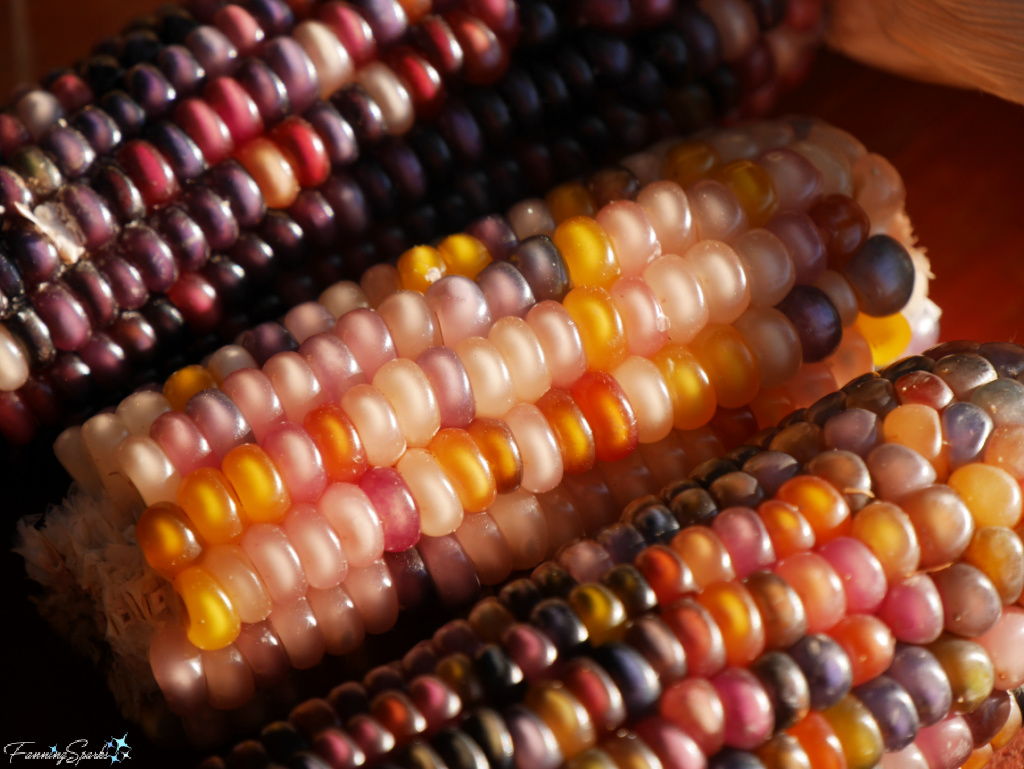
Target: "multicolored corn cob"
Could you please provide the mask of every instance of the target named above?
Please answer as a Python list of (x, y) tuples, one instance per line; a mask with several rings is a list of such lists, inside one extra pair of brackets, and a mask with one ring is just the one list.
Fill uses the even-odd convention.
[[(577, 211), (596, 208), (591, 191), (571, 184), (511, 217), (524, 237), (507, 262), (492, 262), (481, 240), (461, 234), (405, 254), (397, 266), (368, 274), (365, 293), (352, 283), (330, 288), (324, 305), (302, 305), (252, 350), (233, 346), (171, 377), (160, 392), (142, 392), (62, 436), (57, 452), (87, 493), (49, 517), (36, 542), (48, 541), (49, 569), (72, 579), (84, 613), (96, 612), (107, 627), (127, 708), (138, 716), (159, 683), (174, 711), (194, 716), (206, 700), (222, 709), (243, 706), (255, 691), (246, 656), (264, 655), (272, 637), (293, 668), (314, 666), (326, 651), (348, 653), (370, 632), (384, 632), (432, 581), (446, 607), (461, 607), (514, 570), (531, 568), (565, 541), (595, 531), (616, 517), (615, 507), (678, 473), (679, 463), (715, 455), (765, 424), (871, 369), (873, 356), (889, 355), (864, 320), (883, 315), (883, 326), (905, 329), (896, 350), (910, 343), (908, 313), (924, 301), (913, 257), (887, 230), (900, 234), (898, 205), (873, 221), (850, 197), (847, 155), (826, 145), (840, 143), (857, 153), (855, 140), (822, 124), (761, 123), (662, 148), (626, 161), (650, 174), (658, 167), (688, 183), (651, 182), (630, 201), (609, 202), (592, 218)], [(117, 551), (122, 571), (97, 578), (83, 544), (108, 563)], [(292, 336), (304, 339), (298, 351), (273, 347)], [(212, 688), (196, 688), (198, 668)], [(260, 661), (277, 671), (283, 657)]]
[[(311, 296), (310, 270), (319, 275), (354, 274), (370, 263), (511, 201), (509, 193), (538, 191), (597, 162), (605, 162), (677, 128), (691, 129), (737, 107), (741, 92), (752, 96), (747, 114), (762, 112), (776, 90), (770, 61), (793, 62), (792, 34), (779, 30), (762, 40), (758, 24), (776, 25), (783, 9), (757, 15), (741, 0), (715, 0), (702, 9), (672, 3), (615, 17), (536, 4), (475, 3), (437, 15), (405, 14), (397, 4), (360, 13), (341, 2), (318, 3), (299, 24), (284, 4), (258, 3), (250, 10), (227, 4), (189, 32), (189, 19), (172, 13), (165, 19), (186, 42), (159, 52), (138, 38), (123, 43), (128, 58), (147, 56), (163, 65), (136, 62), (123, 78), (131, 94), (112, 89), (97, 106), (84, 106), (65, 124), (58, 96), (38, 89), (23, 96), (0, 132), (0, 150), (12, 155), (12, 168), (0, 169), (0, 205), (10, 221), (0, 252), (0, 388), (0, 429), (14, 442), (28, 441), (39, 423), (53, 423), (70, 405), (85, 405), (102, 391), (117, 390), (183, 344), (184, 333), (233, 335), (232, 330)], [(51, 82), (74, 109), (90, 90), (78, 76), (66, 72)], [(83, 68), (97, 91), (122, 78), (117, 64), (92, 62)], [(497, 172), (456, 172), (456, 163), (481, 164)], [(410, 204), (419, 207), (396, 226), (389, 216)]]
[[(281, 417), (299, 423), (317, 406), (340, 399), (351, 386), (372, 380), (381, 366), (412, 372), (413, 368), (390, 363), (395, 357), (415, 359), (440, 342), (459, 350), (458, 393), (438, 404), (445, 426), (465, 427), (472, 416), (502, 417), (516, 400), (536, 401), (550, 385), (566, 388), (587, 368), (612, 371), (631, 358), (656, 357), (663, 376), (671, 378), (693, 368), (672, 351), (710, 333), (703, 327), (734, 322), (756, 364), (761, 392), (754, 405), (765, 424), (792, 410), (791, 400), (774, 390), (796, 372), (800, 360), (813, 363), (830, 356), (828, 367), (839, 382), (870, 364), (860, 331), (849, 338), (842, 355), (834, 356), (843, 325), (865, 328), (879, 363), (904, 350), (915, 314), (930, 320), (923, 261), (914, 265), (900, 245), (884, 235), (865, 240), (871, 231), (900, 228), (895, 206), (876, 213), (874, 225), (858, 205), (838, 192), (823, 200), (822, 173), (796, 151), (775, 146), (792, 132), (785, 124), (763, 124), (709, 136), (723, 151), (765, 152), (757, 163), (720, 155), (709, 142), (675, 144), (667, 153), (662, 172), (688, 182), (689, 196), (674, 182), (653, 182), (642, 190), (631, 175), (621, 193), (637, 200), (606, 203), (592, 219), (599, 201), (579, 184), (562, 185), (547, 196), (558, 216), (542, 201), (528, 201), (513, 208), (508, 221), (492, 216), (475, 230), (483, 239), (460, 235), (403, 254), (397, 266), (371, 268), (359, 287), (343, 282), (325, 291), (320, 301), (295, 308), (281, 324), (262, 325), (211, 357), (208, 368), (189, 366), (167, 380), (163, 395), (145, 391), (126, 400), (115, 415), (102, 415), (63, 435), (56, 450), (75, 478), (98, 490), (97, 467), (114, 496), (135, 496), (122, 488), (127, 478), (147, 502), (175, 501), (178, 479), (197, 467), (218, 464), (235, 444), (262, 438)], [(676, 413), (674, 423), (680, 430), (702, 425), (718, 403), (733, 408), (748, 403), (752, 379), (713, 399), (697, 398), (689, 413)], [(426, 423), (405, 427), (407, 445), (418, 446), (434, 433), (430, 392), (413, 411)], [(647, 442), (668, 428), (667, 402), (656, 408), (649, 399), (640, 441)], [(819, 124), (808, 133), (820, 143), (793, 143), (817, 151), (826, 136), (838, 141), (846, 135)], [(717, 175), (729, 184), (702, 178), (680, 162), (695, 151), (704, 155), (703, 175)], [(659, 165), (657, 154), (627, 158), (630, 166), (650, 170)], [(397, 415), (388, 418), (393, 453), (403, 451)], [(644, 378), (635, 361), (624, 371), (636, 396)], [(407, 392), (381, 381), (398, 411)], [(428, 390), (440, 387), (437, 363), (427, 363)], [(837, 212), (854, 224), (842, 232), (827, 218)], [(189, 403), (199, 391), (220, 386), (236, 405), (211, 392)], [(151, 440), (133, 437), (119, 466), (117, 456), (124, 438), (148, 434)], [(848, 253), (863, 249), (857, 260), (824, 244), (842, 241)], [(465, 379), (484, 401), (469, 406)], [(836, 189), (849, 189), (850, 178), (829, 179)], [(490, 334), (492, 346), (465, 340)], [(877, 333), (878, 324), (897, 333), (887, 339)], [(713, 362), (695, 385), (715, 376)], [(898, 185), (898, 178), (882, 177), (882, 186)], [(566, 315), (549, 304), (565, 300)], [(185, 409), (195, 425), (179, 414), (159, 415)], [(868, 200), (873, 190), (862, 186), (861, 197)], [(743, 206), (731, 189), (746, 193)], [(874, 280), (884, 271), (888, 288)], [(767, 229), (747, 227), (769, 219)], [(376, 460), (389, 452), (371, 448)], [(265, 376), (250, 370), (263, 365)]]
[(204, 761), (204, 769), (260, 762), (305, 766), (579, 766), (751, 767), (826, 766), (951, 769), (982, 766), (1020, 730), (1024, 677), (1024, 618), (1021, 484), (1024, 478), (1024, 346), (954, 343), (863, 377), (719, 459), (706, 462), (685, 479), (627, 505), (622, 522), (563, 548), (556, 560), (511, 583), (396, 661), (294, 708), (288, 721), (272, 724), (222, 758)]

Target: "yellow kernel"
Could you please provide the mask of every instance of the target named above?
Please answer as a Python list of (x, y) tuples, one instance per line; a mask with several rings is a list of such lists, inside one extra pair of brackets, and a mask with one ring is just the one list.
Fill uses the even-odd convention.
[(417, 246), (404, 252), (399, 258), (397, 264), (397, 269), (400, 276), (403, 288), (423, 293), (434, 283), (447, 274), (448, 269), (440, 252), (435, 248), (428, 246)]
[(183, 412), (188, 402), (194, 395), (203, 390), (217, 388), (216, 381), (210, 372), (204, 367), (200, 365), (190, 365), (175, 372), (165, 381), (163, 393), (175, 410)]
[(241, 623), (238, 615), (224, 591), (208, 571), (199, 565), (183, 570), (174, 580), (174, 588), (183, 601), (187, 615), (187, 637), (197, 647), (204, 650), (216, 650), (226, 647), (238, 637), (241, 629)]
[(605, 289), (589, 286), (573, 288), (563, 301), (563, 305), (578, 328), (586, 356), (589, 370), (611, 371), (626, 359), (628, 347), (622, 320), (609, 293)]
[(594, 219), (584, 216), (575, 216), (564, 221), (556, 228), (553, 239), (568, 268), (574, 286), (591, 286), (608, 289), (621, 277), (621, 269), (608, 235)]
[(198, 558), (203, 550), (196, 533), (183, 512), (178, 506), (167, 502), (162, 502), (150, 506), (142, 513), (136, 525), (136, 539), (147, 561), (152, 568), (165, 576), (172, 577)]
[(446, 237), (438, 246), (438, 250), (447, 268), (449, 273), (461, 275), (474, 279), (492, 260), (486, 246), (479, 240), (469, 235), (463, 234), (457, 234)]
[(906, 318), (901, 313), (879, 318), (872, 317), (860, 312), (854, 326), (867, 341), (872, 353), (873, 362), (876, 367), (887, 365), (897, 359), (906, 349), (912, 339), (912, 331)]
[(225, 457), (222, 464), (222, 471), (230, 482), (249, 520), (255, 522), (277, 522), (287, 513), (291, 505), (290, 496), (282, 478), (273, 462), (263, 449), (254, 444), (243, 444), (232, 449)]
[(235, 541), (242, 535), (244, 527), (239, 502), (227, 478), (220, 471), (210, 468), (200, 468), (190, 473), (182, 480), (177, 493), (178, 503), (205, 542), (211, 545), (225, 544)]

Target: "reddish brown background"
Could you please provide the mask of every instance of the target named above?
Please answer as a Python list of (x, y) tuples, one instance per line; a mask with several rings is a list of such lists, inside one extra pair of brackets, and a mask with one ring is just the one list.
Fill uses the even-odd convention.
[[(907, 189), (907, 207), (921, 242), (927, 246), (936, 276), (931, 295), (944, 310), (942, 337), (1024, 341), (1024, 108), (984, 95), (911, 82), (862, 67), (834, 55), (822, 54), (806, 84), (785, 98), (780, 110), (816, 114), (857, 135), (871, 150), (887, 156), (903, 175)], [(41, 624), (24, 597), (27, 587), (19, 559), (6, 556), (3, 585), (10, 598), (9, 633), (14, 635), (13, 677), (5, 681), (5, 704), (18, 703), (11, 717), (4, 721), (0, 746), (15, 740), (51, 741), (88, 737), (94, 742), (125, 730), (138, 741), (138, 728), (119, 722), (100, 681)], [(0, 94), (6, 94), (14, 84), (84, 55), (100, 37), (116, 32), (129, 19), (157, 8), (162, 0), (0, 0)], [(46, 488), (20, 489), (15, 498), (31, 500), (31, 506), (5, 514), (8, 542), (13, 516), (38, 511), (61, 495), (63, 480)], [(1024, 732), (998, 766), (1006, 769), (1024, 767)], [(134, 755), (150, 766), (167, 762), (139, 744)], [(7, 483), (25, 483), (8, 477)]]

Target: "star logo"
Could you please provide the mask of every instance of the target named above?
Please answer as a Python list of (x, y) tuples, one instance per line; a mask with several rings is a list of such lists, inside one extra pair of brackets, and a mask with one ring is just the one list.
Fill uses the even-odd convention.
[(57, 752), (57, 748), (55, 745), (50, 747), (51, 753), (55, 753)]
[(126, 741), (127, 733), (121, 738), (114, 738), (118, 751), (122, 748), (129, 749), (130, 751), (130, 748)]

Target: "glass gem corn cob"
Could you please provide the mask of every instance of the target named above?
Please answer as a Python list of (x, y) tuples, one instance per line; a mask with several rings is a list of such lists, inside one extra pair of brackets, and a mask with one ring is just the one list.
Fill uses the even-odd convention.
[[(762, 385), (761, 412), (793, 408), (776, 390), (801, 360), (816, 362), (833, 355), (829, 365), (838, 379), (848, 378), (836, 366), (864, 367), (863, 327), (880, 363), (905, 348), (912, 323), (923, 340), (934, 333), (933, 306), (927, 302), (926, 260), (912, 248), (912, 261), (891, 237), (865, 238), (890, 230), (903, 239), (898, 175), (878, 172), (857, 193), (870, 206), (872, 196), (890, 197), (885, 206), (872, 211), (873, 219), (843, 192), (851, 192), (852, 177), (819, 155), (817, 168), (790, 146), (814, 154), (829, 140), (845, 142), (862, 167), (885, 162), (867, 154), (848, 136), (821, 124), (808, 128), (809, 141), (794, 143), (791, 127), (765, 122), (741, 131), (719, 131), (703, 142), (670, 145), (664, 159), (649, 152), (624, 161), (649, 177), (655, 168), (688, 184), (689, 195), (669, 180), (644, 186), (624, 168), (613, 193), (625, 199), (599, 205), (593, 193), (572, 182), (554, 189), (545, 201), (523, 201), (504, 218), (491, 216), (472, 229), (480, 238), (462, 234), (404, 253), (397, 265), (371, 268), (358, 287), (344, 281), (289, 313), (282, 324), (263, 324), (210, 357), (207, 367), (188, 367), (171, 376), (160, 394), (145, 391), (127, 398), (116, 411), (69, 431), (57, 443), (57, 453), (74, 476), (94, 490), (99, 482), (91, 468), (113, 463), (101, 473), (112, 495), (134, 497), (122, 484), (126, 475), (147, 502), (174, 501), (179, 475), (221, 458), (237, 442), (259, 441), (281, 416), (298, 423), (315, 407), (374, 377), (382, 365), (413, 370), (390, 362), (394, 357), (415, 359), (440, 341), (449, 348), (464, 344), (456, 377), (491, 395), (471, 413), (500, 418), (518, 397), (536, 400), (550, 384), (565, 388), (586, 368), (611, 370), (630, 358), (658, 355), (664, 375), (687, 367), (670, 359), (679, 344), (692, 343), (707, 324), (735, 323), (756, 358)], [(438, 409), (459, 411), (445, 418), (447, 427), (469, 424), (468, 384), (440, 386)], [(694, 414), (675, 414), (677, 428), (701, 426), (714, 402), (696, 398)], [(667, 405), (662, 398), (660, 409), (648, 409), (644, 442), (667, 422)], [(751, 228), (744, 205), (772, 214), (766, 228)], [(749, 392), (719, 393), (718, 404), (738, 407)], [(484, 380), (487, 355), (499, 382), (512, 378), (512, 390)], [(843, 327), (858, 327), (839, 356), (834, 355)], [(441, 374), (432, 352), (426, 370), (436, 392)], [(396, 415), (389, 418), (392, 452), (401, 451)], [(742, 204), (729, 186), (707, 176), (719, 173), (749, 197)], [(498, 350), (465, 341), (465, 337), (490, 335)], [(704, 155), (701, 173), (687, 167), (687, 153)], [(429, 403), (420, 429), (432, 436)], [(542, 357), (565, 360), (545, 372)], [(871, 280), (887, 269), (888, 289)], [(550, 303), (565, 300), (569, 319)], [(187, 406), (193, 394), (220, 386)], [(592, 186), (616, 171), (594, 175)], [(865, 251), (850, 265), (848, 252)], [(846, 244), (829, 252), (825, 241)], [(463, 374), (470, 352), (477, 361)], [(526, 328), (509, 314), (528, 319)], [(390, 388), (397, 399), (400, 378)]]
[(759, 767), (824, 766), (949, 769), (984, 766), (1020, 729), (1024, 687), (1024, 561), (1021, 484), (1024, 479), (1024, 346), (959, 342), (940, 346), (860, 378), (673, 483), (627, 504), (618, 523), (569, 544), (527, 578), (515, 579), (391, 663), (370, 671), (360, 683), (341, 683), (294, 707), (289, 717), (201, 765), (206, 769), (241, 765), (473, 767)]
[[(239, 709), (289, 668), (311, 668), (326, 654), (354, 651), (365, 633), (383, 632), (432, 585), (447, 610), (469, 605), (483, 585), (496, 584), (617, 518), (616, 504), (655, 490), (683, 467), (714, 455), (902, 351), (929, 314), (923, 265), (908, 252), (897, 177), (845, 133), (813, 121), (796, 119), (725, 130), (691, 141), (673, 141), (624, 161), (637, 180), (633, 193), (597, 208), (592, 190), (570, 183), (508, 215), (515, 245), (508, 261), (493, 260), (482, 239), (463, 234), (406, 253), (395, 267), (376, 267), (362, 282), (328, 288), (322, 304), (302, 305), (279, 325), (263, 325), (201, 364), (180, 370), (159, 391), (145, 390), (61, 436), (57, 454), (79, 482), (79, 492), (37, 528), (23, 527), (31, 574), (103, 629), (113, 653), (112, 685), (126, 710), (140, 720), (166, 705), (192, 723), (216, 723), (208, 708)], [(852, 167), (878, 169), (855, 186)], [(872, 383), (863, 398), (883, 396)]]
[(813, 36), (787, 27), (785, 4), (760, 17), (741, 0), (717, 0), (701, 7), (673, 2), (611, 18), (537, 2), (449, 3), (408, 14), (395, 2), (357, 8), (340, 2), (314, 2), (301, 19), (286, 3), (262, 1), (165, 15), (158, 32), (139, 29), (104, 46), (74, 72), (61, 72), (44, 87), (19, 95), (12, 111), (0, 117), (0, 216), (7, 222), (0, 236), (0, 430), (11, 443), (29, 442), (40, 426), (59, 424), (168, 369), (166, 361), (185, 348), (208, 352), (213, 341), (315, 296), (313, 279), (330, 282), (448, 231), (462, 229), (472, 219), (678, 130), (693, 130), (722, 115), (763, 113)]

